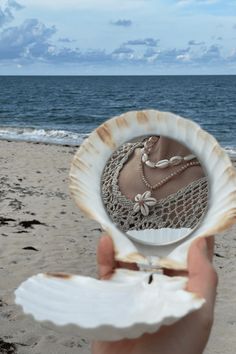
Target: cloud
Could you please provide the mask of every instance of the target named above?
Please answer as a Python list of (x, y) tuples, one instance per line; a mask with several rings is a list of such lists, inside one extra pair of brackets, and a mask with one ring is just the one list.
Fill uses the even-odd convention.
[(78, 64), (79, 63), (83, 63), (88, 64), (92, 63), (97, 64), (102, 64), (111, 63), (112, 61), (112, 55), (108, 53), (108, 55), (104, 50), (100, 49), (102, 50), (93, 50), (85, 51), (84, 53), (80, 53), (77, 57)]
[[(212, 63), (222, 63), (227, 61), (221, 55), (219, 47), (215, 45), (200, 47), (198, 42), (191, 40), (188, 42), (193, 44), (186, 48), (175, 48), (165, 49), (157, 48), (158, 40), (151, 38), (130, 40), (122, 44), (110, 53), (102, 49), (94, 49), (82, 51), (78, 48), (59, 47), (53, 43), (53, 36), (57, 31), (55, 26), (47, 26), (35, 18), (24, 21), (20, 26), (10, 27), (3, 30), (0, 34), (0, 60), (17, 62), (17, 64), (42, 62), (52, 64), (61, 64), (72, 63), (90, 65), (105, 65), (110, 66), (118, 64), (128, 64), (165, 65), (169, 66), (174, 65), (208, 65)], [(60, 43), (71, 43), (70, 38), (59, 38)], [(235, 55), (233, 52), (230, 61), (234, 59)]]
[(131, 20), (121, 19), (116, 21), (111, 21), (111, 24), (116, 26), (125, 27), (130, 27), (132, 25), (132, 21)]
[[(235, 52), (231, 54), (230, 58), (226, 59), (222, 57), (220, 49), (216, 44), (208, 47), (204, 42), (198, 42), (192, 39), (188, 43), (188, 47), (184, 48), (174, 48), (164, 49), (160, 47), (158, 39), (153, 38), (135, 39), (129, 40), (122, 44), (112, 51), (108, 52), (101, 48), (82, 51), (78, 48), (65, 47), (75, 41), (65, 37), (61, 37), (57, 40), (53, 38), (57, 31), (56, 27), (46, 25), (37, 19), (29, 19), (24, 21), (21, 25), (4, 28), (0, 33), (0, 61), (9, 63), (12, 62), (21, 65), (27, 63), (31, 64), (41, 62), (50, 64), (62, 64), (73, 63), (87, 65), (109, 66), (123, 64), (130, 64), (135, 65), (141, 64), (158, 66), (159, 64), (166, 67), (186, 65), (192, 65), (197, 66), (226, 63), (235, 59)], [(62, 48), (63, 42), (65, 46)]]
[(73, 43), (77, 41), (69, 38), (59, 38), (58, 41), (64, 43)]
[(24, 7), (14, 0), (4, 0), (0, 6), (0, 27), (13, 20), (14, 19), (14, 15), (13, 14), (14, 10), (19, 10), (23, 8)]
[(181, 62), (189, 62), (191, 61), (191, 57), (189, 53), (185, 53), (187, 54), (183, 54), (177, 55), (176, 59)]
[(159, 40), (151, 38), (145, 38), (147, 39), (142, 39), (130, 40), (124, 43), (124, 45), (139, 46), (145, 46), (156, 47), (159, 41)]
[(190, 59), (190, 55), (189, 53), (190, 49), (188, 48), (172, 48), (174, 49), (169, 49), (161, 51), (159, 53), (157, 60), (162, 63), (165, 64), (178, 64), (179, 61), (183, 61), (184, 60), (182, 59), (188, 55)]
[(190, 40), (188, 43), (188, 45), (192, 46), (196, 46), (205, 45), (205, 42), (201, 41), (203, 42), (198, 42), (194, 40)]
[(3, 30), (0, 34), (0, 59), (15, 59), (19, 58), (24, 59), (43, 58), (48, 51), (50, 46), (49, 42), (48, 42), (52, 35), (56, 32), (56, 28), (54, 26), (48, 27), (36, 19), (28, 19), (23, 22), (20, 26), (10, 27)]
[(16, 10), (20, 10), (24, 8), (24, 6), (23, 6), (16, 1), (14, 0), (9, 0), (7, 1), (9, 6), (10, 7)]
[(134, 49), (129, 48), (129, 47), (122, 46), (118, 48), (113, 51), (112, 54), (129, 54), (134, 53)]
[(57, 47), (52, 41), (52, 37), (57, 31), (55, 26), (48, 27), (37, 19), (27, 19), (20, 26), (10, 27), (3, 30), (0, 34), (0, 61), (16, 61), (20, 64), (25, 63), (31, 63), (42, 62), (55, 64), (72, 63), (104, 63), (104, 64), (112, 59), (112, 55), (106, 53), (102, 50), (89, 50), (82, 53), (78, 48), (73, 49), (65, 47), (63, 48)]
[(236, 61), (236, 48), (234, 48), (227, 59), (228, 59), (229, 62), (233, 62)]
[(226, 62), (227, 60), (221, 56), (220, 48), (216, 45), (214, 44), (209, 47), (205, 48), (205, 50), (196, 56), (194, 62), (200, 64), (210, 65), (214, 63), (217, 64), (221, 64)]

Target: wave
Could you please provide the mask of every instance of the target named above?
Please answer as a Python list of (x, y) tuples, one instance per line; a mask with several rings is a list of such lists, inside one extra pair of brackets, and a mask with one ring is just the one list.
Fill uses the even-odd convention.
[(51, 144), (66, 145), (76, 146), (80, 145), (83, 141), (89, 134), (85, 134), (79, 133), (63, 130), (38, 129), (34, 128), (20, 127), (8, 127), (4, 126), (0, 128), (0, 140), (20, 141), (31, 142), (35, 142)]
[(234, 158), (236, 158), (236, 147), (228, 146), (227, 146), (223, 148), (225, 149), (224, 150), (228, 153), (229, 157)]
[[(46, 129), (42, 129), (23, 127), (14, 127), (2, 126), (0, 129), (0, 140), (18, 141), (33, 142), (62, 145), (78, 146), (82, 143), (84, 139), (88, 137), (89, 134), (83, 133), (78, 133), (70, 131), (64, 130)], [(236, 146), (223, 146), (224, 149), (230, 157), (236, 159)]]

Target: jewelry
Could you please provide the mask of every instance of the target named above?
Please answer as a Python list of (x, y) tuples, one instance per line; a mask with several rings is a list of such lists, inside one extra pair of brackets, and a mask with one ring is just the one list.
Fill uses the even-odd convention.
[(156, 136), (152, 136), (154, 137), (151, 137), (145, 142), (144, 147), (141, 151), (141, 161), (151, 168), (159, 168), (163, 169), (168, 167), (171, 166), (176, 166), (184, 162), (187, 162), (192, 160), (196, 158), (196, 156), (192, 154), (183, 157), (178, 155), (176, 156), (171, 157), (170, 159), (166, 159), (160, 160), (156, 162), (149, 160), (149, 155), (154, 145), (159, 139), (160, 138)]
[(152, 197), (151, 196), (151, 191), (155, 190), (159, 188), (165, 184), (170, 180), (181, 173), (188, 168), (194, 166), (198, 166), (201, 164), (197, 161), (198, 162), (189, 162), (174, 172), (173, 172), (154, 185), (151, 185), (147, 180), (144, 174), (142, 163), (140, 160), (140, 164), (139, 166), (141, 174), (141, 177), (143, 182), (150, 190), (145, 192), (142, 194), (137, 194), (135, 197), (135, 203), (133, 209), (134, 213), (136, 213), (139, 211), (145, 216), (149, 216), (149, 207), (157, 204), (157, 202), (156, 198)]
[(143, 167), (142, 163), (140, 161), (139, 169), (140, 167), (141, 176), (142, 180), (147, 187), (151, 190), (155, 190), (159, 188), (165, 184), (171, 179), (176, 176), (180, 174), (185, 170), (190, 167), (194, 166), (198, 166), (201, 164), (197, 161), (195, 162), (188, 162), (188, 163), (169, 175), (164, 178), (160, 181), (154, 185), (151, 185), (148, 181), (144, 174)]
[(149, 213), (149, 206), (153, 206), (156, 205), (157, 201), (155, 198), (151, 197), (151, 192), (149, 191), (147, 191), (142, 194), (137, 194), (135, 197), (135, 202), (133, 209), (134, 213), (136, 213), (139, 211), (145, 216), (147, 216)]

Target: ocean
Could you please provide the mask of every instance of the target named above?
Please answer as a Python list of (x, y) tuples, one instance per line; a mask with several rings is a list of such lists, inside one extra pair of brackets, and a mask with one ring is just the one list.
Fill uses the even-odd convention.
[(163, 111), (169, 111), (194, 120), (215, 137), (231, 154), (236, 156), (236, 76), (0, 76), (0, 139), (42, 142), (53, 144), (79, 145), (92, 130), (109, 118), (131, 110), (155, 109)]

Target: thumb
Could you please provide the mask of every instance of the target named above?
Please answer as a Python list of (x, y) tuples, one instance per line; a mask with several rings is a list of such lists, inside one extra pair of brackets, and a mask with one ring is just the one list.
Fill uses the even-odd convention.
[(112, 239), (107, 235), (103, 235), (100, 239), (98, 244), (97, 251), (97, 258), (98, 272), (99, 278), (104, 279), (109, 279), (111, 276), (115, 268), (114, 249)]
[(195, 293), (200, 296), (206, 299), (207, 302), (214, 303), (216, 294), (217, 280), (217, 275), (215, 270), (209, 259), (209, 251), (206, 239), (205, 238), (201, 238), (194, 241), (190, 248), (188, 258), (188, 265), (189, 279), (187, 287), (188, 290)]

